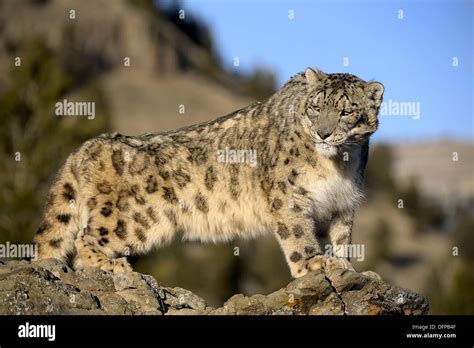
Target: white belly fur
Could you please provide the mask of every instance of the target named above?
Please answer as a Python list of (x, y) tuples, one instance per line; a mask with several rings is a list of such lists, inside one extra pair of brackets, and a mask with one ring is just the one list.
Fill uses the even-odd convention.
[(353, 180), (337, 175), (330, 177), (332, 178), (317, 181), (312, 188), (311, 193), (315, 208), (319, 218), (330, 218), (333, 213), (348, 211), (354, 209), (359, 203), (364, 196)]

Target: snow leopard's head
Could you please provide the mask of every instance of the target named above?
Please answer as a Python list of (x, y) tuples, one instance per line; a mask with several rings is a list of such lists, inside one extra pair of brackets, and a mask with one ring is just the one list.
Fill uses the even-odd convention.
[(351, 74), (326, 74), (320, 71), (309, 68), (304, 72), (307, 85), (307, 94), (304, 103), (304, 115), (307, 131), (316, 143), (316, 149), (321, 153), (329, 157), (335, 155), (339, 146), (344, 145), (358, 144), (377, 130), (378, 124), (378, 119), (377, 115), (381, 104), (384, 88), (380, 82), (366, 82)]

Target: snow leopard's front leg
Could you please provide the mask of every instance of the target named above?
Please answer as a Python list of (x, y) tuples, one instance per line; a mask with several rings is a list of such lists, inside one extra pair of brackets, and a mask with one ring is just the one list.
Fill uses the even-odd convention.
[(321, 246), (318, 242), (313, 232), (314, 224), (314, 220), (301, 216), (282, 216), (274, 222), (274, 230), (278, 241), (285, 255), (286, 260), (289, 266), (292, 277), (297, 278), (303, 276), (310, 271), (314, 271), (318, 269), (324, 269), (325, 260), (322, 254)]
[[(349, 259), (355, 255), (350, 255), (349, 250), (355, 250), (351, 246), (351, 239), (354, 216), (354, 212), (350, 211), (349, 212), (341, 213), (334, 218), (329, 227), (329, 236), (332, 248), (333, 255), (325, 259), (325, 267), (326, 271), (333, 269), (347, 269), (355, 271)], [(366, 276), (377, 280), (381, 280), (381, 276), (375, 272), (371, 271), (360, 272)]]
[(334, 217), (330, 224), (328, 233), (332, 249), (332, 254), (326, 261), (326, 269), (336, 268), (340, 268), (354, 270), (354, 269), (350, 262), (350, 256), (347, 251), (350, 249), (352, 230), (354, 215), (354, 211), (349, 211), (340, 213)]
[(301, 277), (311, 271), (315, 271), (319, 269), (324, 269), (325, 265), (325, 258), (322, 252), (322, 245), (316, 236), (315, 229), (315, 222), (310, 213), (311, 210), (309, 202), (305, 202), (305, 197), (299, 192), (293, 192), (280, 182), (278, 186), (282, 192), (275, 192), (271, 199), (271, 206), (273, 218), (273, 229), (277, 239), (285, 255), (285, 257), (290, 269), (291, 275), (295, 278)]

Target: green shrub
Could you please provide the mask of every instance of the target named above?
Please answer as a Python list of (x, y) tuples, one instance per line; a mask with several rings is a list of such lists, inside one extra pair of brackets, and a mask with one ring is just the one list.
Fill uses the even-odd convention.
[[(109, 124), (107, 110), (100, 86), (91, 81), (86, 85), (82, 85), (81, 90), (76, 89), (80, 77), (74, 74), (74, 67), (70, 61), (66, 64), (64, 57), (50, 50), (42, 39), (32, 39), (21, 44), (14, 56), (21, 56), (21, 66), (13, 66), (7, 84), (0, 95), (0, 139), (0, 184), (2, 188), (0, 192), (0, 242), (11, 240), (18, 242), (29, 242), (37, 228), (48, 189), (54, 175), (71, 151), (87, 139), (107, 130)], [(88, 120), (84, 117), (59, 117), (54, 114), (54, 104), (73, 92), (85, 100), (96, 102), (96, 116), (94, 120)], [(69, 54), (66, 48), (61, 54)]]

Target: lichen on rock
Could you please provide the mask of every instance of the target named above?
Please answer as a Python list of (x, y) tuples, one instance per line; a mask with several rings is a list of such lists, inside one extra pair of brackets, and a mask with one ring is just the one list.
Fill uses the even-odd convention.
[(177, 287), (173, 288), (162, 286), (151, 276), (135, 272), (115, 274), (97, 269), (87, 269), (74, 271), (59, 260), (49, 259), (36, 262), (12, 260), (0, 261), (0, 314), (5, 315), (77, 314), (142, 315), (378, 315), (382, 314), (413, 315), (428, 314), (428, 302), (423, 296), (353, 271), (338, 269), (334, 269), (327, 272), (314, 272), (292, 281), (285, 287), (267, 295), (257, 295), (247, 296), (240, 294), (234, 295), (219, 308), (214, 308), (206, 304), (205, 300), (188, 290)]

